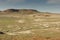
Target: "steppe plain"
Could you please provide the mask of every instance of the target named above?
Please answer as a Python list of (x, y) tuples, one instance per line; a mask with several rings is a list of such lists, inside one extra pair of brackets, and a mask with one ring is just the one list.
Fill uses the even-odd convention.
[(18, 10), (12, 9), (7, 9), (9, 10), (1, 11), (0, 14), (0, 40), (60, 40), (60, 14), (54, 13), (44, 12), (40, 12), (36, 10), (30, 9), (22, 9)]

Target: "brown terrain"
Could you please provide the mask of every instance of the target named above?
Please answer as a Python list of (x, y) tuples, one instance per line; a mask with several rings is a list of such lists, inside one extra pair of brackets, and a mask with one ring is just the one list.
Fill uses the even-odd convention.
[(44, 12), (40, 12), (36, 10), (32, 9), (6, 9), (8, 10), (0, 11), (0, 40), (60, 40), (60, 14), (54, 13)]

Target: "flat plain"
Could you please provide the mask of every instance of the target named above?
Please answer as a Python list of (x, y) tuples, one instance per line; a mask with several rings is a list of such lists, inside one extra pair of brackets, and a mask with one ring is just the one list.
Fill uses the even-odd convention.
[(60, 14), (48, 13), (41, 12), (35, 13), (28, 13), (30, 14), (22, 13), (13, 12), (11, 13), (7, 13), (1, 12), (0, 15), (0, 40), (60, 40)]

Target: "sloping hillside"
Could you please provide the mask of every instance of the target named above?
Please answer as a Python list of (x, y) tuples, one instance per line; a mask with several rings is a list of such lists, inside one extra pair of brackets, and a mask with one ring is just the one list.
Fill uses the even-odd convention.
[(38, 10), (28, 9), (10, 9), (0, 12), (0, 40), (60, 40), (60, 14), (47, 13), (46, 11), (46, 13), (37, 11)]

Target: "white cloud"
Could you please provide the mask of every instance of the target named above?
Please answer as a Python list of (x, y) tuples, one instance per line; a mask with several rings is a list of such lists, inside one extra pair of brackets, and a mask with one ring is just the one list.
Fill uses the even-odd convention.
[(26, 0), (7, 0), (7, 2), (14, 2), (12, 3), (20, 2), (24, 2)]
[(60, 4), (60, 0), (48, 0), (47, 3), (52, 4)]
[(19, 2), (20, 3), (25, 2), (25, 0), (0, 0), (0, 5), (9, 4), (15, 4)]

